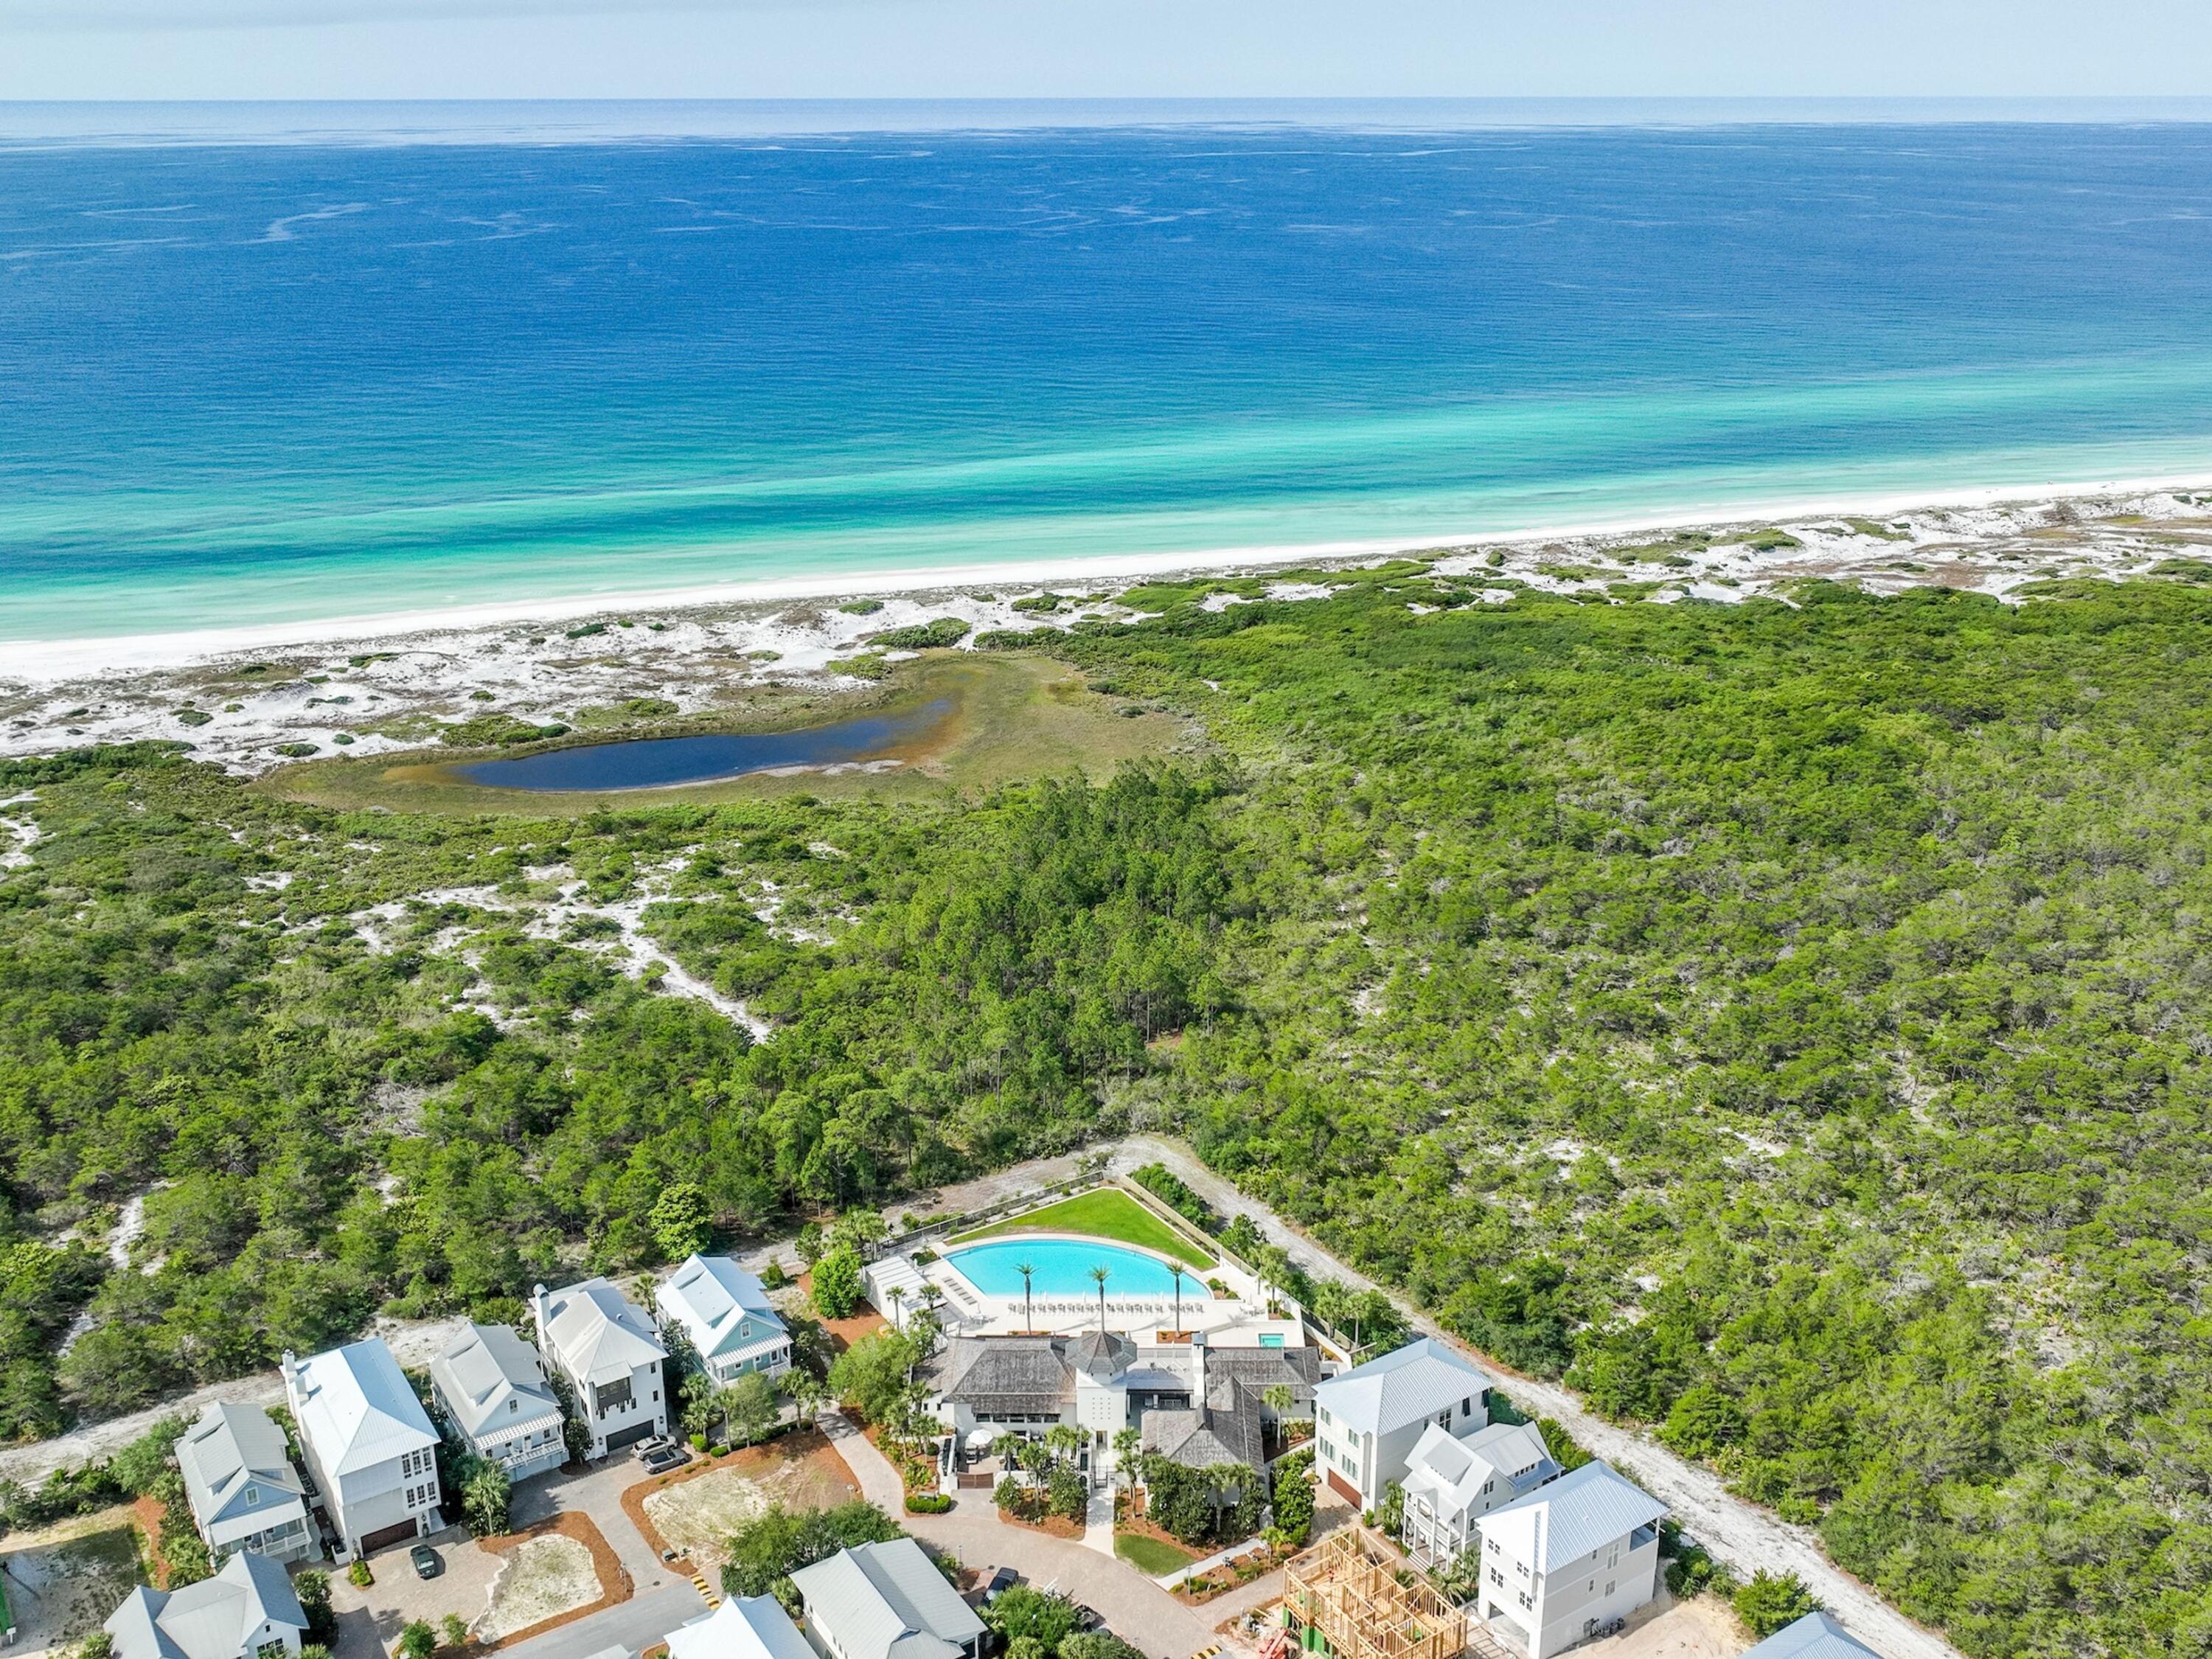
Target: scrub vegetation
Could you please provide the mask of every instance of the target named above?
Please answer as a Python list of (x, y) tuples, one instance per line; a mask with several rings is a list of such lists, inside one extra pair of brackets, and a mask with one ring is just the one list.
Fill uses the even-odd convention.
[[(354, 1334), (375, 1310), (512, 1316), (532, 1279), (577, 1258), (616, 1272), (658, 1259), (654, 1200), (674, 1182), (696, 1182), (718, 1237), (744, 1237), (1135, 1126), (1182, 1132), (1209, 1162), (1512, 1367), (1568, 1379), (1819, 1534), (1838, 1560), (1976, 1656), (2212, 1652), (2212, 1328), (2205, 1319), (2212, 1030), (2212, 596), (2184, 580), (2083, 585), (2017, 606), (1930, 588), (1883, 599), (1819, 583), (1735, 606), (1590, 603), (1522, 590), (1502, 605), (1408, 563), (1345, 574), (1330, 599), (1202, 607), (1202, 586), (1147, 585), (1142, 626), (1084, 626), (1051, 643), (1105, 697), (1202, 719), (1211, 754), (929, 799), (788, 794), (532, 817), (337, 810), (282, 799), (155, 746), (0, 768), (40, 836), (0, 889), (0, 1434), (27, 1437)], [(641, 925), (691, 975), (772, 1024), (769, 1041), (526, 919), (567, 878), (609, 904), (662, 879)]]

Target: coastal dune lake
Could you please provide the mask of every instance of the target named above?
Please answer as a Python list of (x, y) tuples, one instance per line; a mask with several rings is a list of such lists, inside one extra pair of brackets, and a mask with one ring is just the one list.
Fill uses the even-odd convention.
[(596, 792), (660, 788), (717, 781), (787, 768), (815, 768), (896, 758), (892, 751), (929, 741), (942, 730), (955, 708), (952, 698), (941, 697), (912, 711), (864, 715), (788, 732), (762, 733), (722, 733), (598, 743), (514, 757), (466, 763), (450, 769), (450, 775), (468, 784), (537, 793)]

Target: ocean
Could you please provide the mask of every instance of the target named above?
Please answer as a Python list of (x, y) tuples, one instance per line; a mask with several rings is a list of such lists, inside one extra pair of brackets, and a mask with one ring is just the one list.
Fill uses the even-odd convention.
[(823, 114), (684, 137), (517, 120), (453, 125), (429, 109), (366, 138), (333, 117), (213, 139), (203, 130), (107, 135), (98, 122), (0, 121), (0, 641), (161, 633), (753, 582), (1249, 548), (1449, 541), (1539, 526), (1756, 512), (1765, 504), (2212, 472), (2212, 125), (1881, 121), (1478, 125), (1198, 119), (839, 131)]

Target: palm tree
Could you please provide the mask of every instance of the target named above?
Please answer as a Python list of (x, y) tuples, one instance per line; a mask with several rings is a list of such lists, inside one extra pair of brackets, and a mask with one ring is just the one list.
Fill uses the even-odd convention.
[(894, 1285), (890, 1288), (890, 1296), (893, 1303), (891, 1324), (895, 1329), (903, 1331), (904, 1326), (902, 1313), (903, 1302), (908, 1293), (906, 1287), (900, 1285)]
[(1016, 1264), (1015, 1270), (1023, 1277), (1024, 1286), (1024, 1330), (1035, 1331), (1031, 1297), (1031, 1279), (1035, 1268), (1032, 1263), (1025, 1261)]
[(1170, 1269), (1174, 1280), (1175, 1301), (1175, 1328), (1179, 1334), (1183, 1328), (1180, 1313), (1181, 1286), (1182, 1279), (1185, 1275), (1185, 1268), (1178, 1262), (1170, 1262)]
[(1090, 1275), (1099, 1288), (1101, 1311), (1100, 1329), (1103, 1334), (1106, 1328), (1106, 1305), (1105, 1285), (1110, 1276), (1110, 1270), (1103, 1265), (1096, 1265), (1090, 1269)]

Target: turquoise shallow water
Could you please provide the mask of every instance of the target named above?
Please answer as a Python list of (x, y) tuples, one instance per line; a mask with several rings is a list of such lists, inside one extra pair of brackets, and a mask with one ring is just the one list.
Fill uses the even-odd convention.
[[(1109, 1272), (1105, 1291), (1109, 1299), (1173, 1296), (1176, 1283), (1168, 1267), (1157, 1259), (1122, 1247), (1101, 1243), (1023, 1239), (967, 1247), (948, 1253), (946, 1259), (983, 1294), (1018, 1302), (1024, 1294), (1024, 1282), (1016, 1265), (1026, 1261), (1035, 1269), (1030, 1289), (1037, 1298), (1097, 1298), (1099, 1288), (1091, 1276), (1091, 1267), (1103, 1265)], [(1199, 1279), (1187, 1272), (1182, 1291), (1187, 1297), (1198, 1292)]]
[(1093, 556), (1445, 537), (1542, 525), (1729, 510), (1747, 503), (2212, 471), (2212, 127), (1859, 125), (1403, 132), (1194, 126), (611, 142), (0, 146), (0, 640), (173, 631), (515, 599)]

